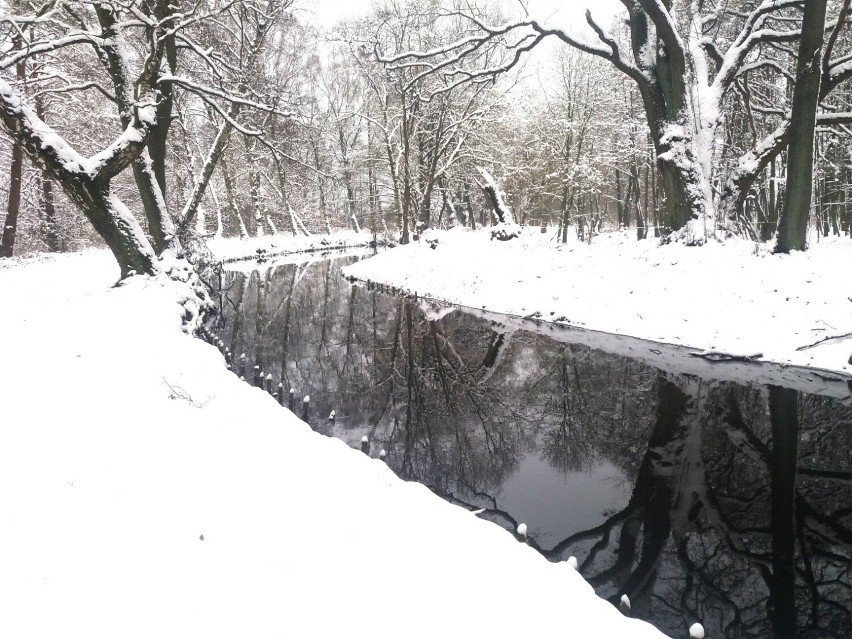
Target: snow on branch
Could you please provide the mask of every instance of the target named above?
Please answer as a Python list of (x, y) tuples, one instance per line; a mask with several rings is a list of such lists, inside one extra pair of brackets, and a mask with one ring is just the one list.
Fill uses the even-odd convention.
[[(103, 44), (103, 39), (89, 32), (77, 32), (62, 38), (58, 38), (40, 42), (29, 43), (23, 49), (7, 51), (0, 61), (0, 70), (4, 70), (13, 66), (22, 61), (35, 55), (52, 52), (64, 47), (82, 44), (90, 44), (95, 46), (99, 46)], [(3, 18), (0, 22), (6, 22), (9, 18)]]
[(791, 8), (801, 8), (802, 0), (763, 0), (748, 16), (740, 32), (734, 42), (734, 46), (737, 47), (744, 45), (754, 34), (758, 30), (762, 29), (765, 22), (771, 13), (782, 9)]
[(852, 78), (852, 56), (847, 56), (844, 62), (836, 61), (832, 62), (829, 68), (828, 76), (823, 78), (820, 97), (823, 99), (835, 88), (841, 83), (848, 79)]
[(39, 83), (43, 85), (54, 80), (59, 80), (65, 83), (61, 86), (52, 88), (48, 87), (37, 91), (31, 94), (34, 99), (49, 94), (56, 94), (69, 93), (79, 91), (86, 91), (90, 89), (95, 89), (104, 97), (112, 102), (116, 102), (116, 98), (107, 89), (97, 82), (92, 81), (73, 84), (69, 82), (66, 77), (56, 74), (52, 74), (48, 76), (38, 76)]
[[(480, 78), (493, 78), (496, 74), (507, 71), (514, 67), (520, 59), (522, 53), (531, 49), (544, 36), (525, 33), (513, 44), (505, 46), (516, 51), (509, 62), (482, 69), (464, 69), (459, 66), (484, 50), (488, 47), (500, 45), (503, 37), (528, 28), (530, 24), (526, 22), (509, 23), (498, 27), (490, 27), (470, 15), (458, 13), (476, 24), (482, 32), (478, 35), (465, 37), (442, 47), (437, 47), (423, 52), (407, 51), (388, 56), (379, 55), (377, 45), (374, 49), (377, 59), (391, 70), (410, 68), (422, 69), (405, 84), (406, 91), (428, 76), (435, 75), (442, 71), (446, 78), (461, 75), (462, 79), (452, 83), (452, 88), (462, 83)], [(447, 86), (439, 91), (447, 92)]]
[(764, 69), (770, 69), (785, 77), (793, 84), (795, 83), (795, 77), (785, 68), (775, 60), (758, 60), (758, 61), (744, 65), (738, 69), (734, 78), (738, 79), (751, 72)]
[(718, 69), (713, 85), (723, 95), (740, 74), (739, 72), (754, 49), (760, 44), (773, 43), (781, 43), (794, 41), (800, 37), (801, 29), (796, 29), (781, 31), (766, 26), (767, 21), (778, 11), (790, 8), (800, 8), (802, 4), (801, 0), (764, 0), (747, 17), (743, 26), (733, 43), (717, 62)]
[(852, 124), (852, 112), (836, 112), (832, 113), (822, 113), (817, 115), (816, 121), (818, 125), (828, 126), (839, 125), (847, 125)]
[(149, 129), (154, 121), (154, 101), (139, 106), (136, 116), (128, 127), (104, 150), (88, 159), (80, 154), (31, 110), (4, 80), (0, 78), (0, 121), (4, 130), (11, 136), (20, 142), (37, 161), (55, 175), (74, 179), (85, 178), (96, 180), (112, 177), (128, 166), (144, 147)]
[(52, 0), (43, 5), (34, 15), (22, 16), (7, 14), (0, 18), (0, 22), (9, 22), (18, 25), (29, 25), (47, 22), (51, 20), (54, 16), (62, 7), (62, 2), (59, 0)]
[(560, 30), (556, 35), (562, 40), (571, 46), (585, 52), (608, 60), (618, 69), (638, 83), (645, 82), (645, 77), (638, 67), (622, 56), (616, 40), (601, 27), (593, 18), (590, 10), (587, 10), (585, 16), (587, 22), (601, 41), (609, 47), (608, 51), (603, 48), (587, 44), (572, 37), (566, 32)]
[[(440, 13), (441, 17), (460, 17), (471, 22), (480, 33), (469, 35), (444, 45), (423, 51), (409, 50), (387, 55), (380, 54), (377, 43), (374, 50), (377, 59), (391, 70), (414, 69), (420, 70), (407, 83), (405, 88), (409, 89), (427, 77), (437, 75), (453, 81), (447, 86), (439, 88), (434, 94), (445, 93), (463, 83), (485, 81), (516, 66), (524, 54), (536, 46), (546, 37), (554, 36), (571, 46), (590, 54), (609, 60), (619, 69), (640, 82), (643, 78), (638, 68), (622, 56), (614, 39), (599, 26), (587, 11), (586, 19), (604, 46), (578, 39), (562, 29), (543, 27), (539, 22), (532, 20), (510, 22), (499, 26), (490, 26), (469, 12), (453, 11)], [(482, 54), (489, 47), (502, 47), (512, 52), (508, 60), (482, 68), (465, 67)]]

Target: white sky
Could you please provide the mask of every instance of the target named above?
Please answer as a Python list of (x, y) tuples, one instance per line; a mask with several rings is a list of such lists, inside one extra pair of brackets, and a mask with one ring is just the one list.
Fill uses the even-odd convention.
[[(597, 42), (597, 37), (587, 24), (585, 18), (586, 8), (590, 9), (597, 22), (606, 28), (610, 26), (615, 15), (625, 9), (619, 0), (522, 0), (531, 17), (548, 26), (559, 27), (568, 30), (573, 34), (593, 42)], [(548, 38), (525, 57), (521, 80), (516, 89), (533, 95), (538, 93), (541, 86), (549, 84), (554, 72), (553, 61), (554, 52), (564, 44), (553, 38)], [(357, 17), (369, 12), (374, 3), (382, 0), (297, 0), (299, 8), (315, 15), (320, 25), (329, 30), (339, 21), (348, 18)], [(521, 0), (484, 0), (489, 3), (502, 4), (510, 15), (521, 14)]]
[[(605, 25), (609, 24), (614, 14), (624, 8), (618, 0), (527, 0), (525, 2), (532, 16), (550, 25), (569, 26), (578, 33), (589, 33), (590, 37), (595, 37), (587, 28), (584, 16), (586, 8), (591, 8), (593, 16)], [(329, 27), (341, 19), (361, 15), (370, 10), (374, 0), (302, 0), (301, 6), (314, 11), (317, 17), (325, 26)], [(511, 9), (520, 7), (518, 0), (494, 0)]]

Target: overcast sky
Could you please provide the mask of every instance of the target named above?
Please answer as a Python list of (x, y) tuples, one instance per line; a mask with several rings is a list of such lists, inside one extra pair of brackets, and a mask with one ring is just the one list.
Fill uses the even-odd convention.
[[(585, 9), (591, 8), (593, 15), (602, 23), (608, 25), (613, 15), (624, 7), (618, 0), (528, 0), (527, 5), (532, 16), (551, 25), (570, 26), (578, 33), (586, 33), (587, 28), (584, 17)], [(328, 27), (341, 19), (361, 15), (367, 12), (375, 0), (303, 0), (301, 4), (306, 8), (312, 8), (321, 22)], [(521, 7), (516, 0), (503, 0), (503, 4), (511, 9), (512, 6)], [(590, 37), (595, 37), (589, 30)]]
[[(595, 42), (597, 37), (587, 24), (585, 18), (585, 10), (589, 7), (597, 21), (606, 27), (612, 23), (613, 17), (624, 9), (619, 0), (524, 0), (531, 16), (546, 25), (570, 30), (573, 34)], [(565, 45), (552, 38), (548, 38), (532, 52), (525, 57), (521, 71), (521, 79), (513, 91), (520, 91), (528, 96), (538, 94), (543, 95), (539, 90), (550, 84), (556, 72), (553, 61), (554, 51)], [(360, 16), (369, 12), (376, 0), (299, 0), (298, 5), (302, 10), (312, 13), (325, 29), (331, 29), (339, 20)], [(510, 14), (521, 10), (519, 0), (492, 0), (503, 4)]]

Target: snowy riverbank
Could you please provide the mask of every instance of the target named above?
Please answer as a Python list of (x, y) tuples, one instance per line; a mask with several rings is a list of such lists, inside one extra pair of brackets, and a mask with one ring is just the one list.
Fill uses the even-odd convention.
[(626, 618), (599, 597), (568, 564), (552, 564), (501, 529), (439, 499), (422, 486), (401, 481), (382, 463), (315, 433), (266, 394), (237, 380), (214, 348), (180, 332), (179, 289), (156, 280), (137, 278), (111, 289), (119, 273), (108, 252), (98, 251), (2, 264), (0, 330), (5, 337), (0, 380), (0, 510), (3, 514), (0, 551), (0, 636), (20, 639), (57, 637), (122, 638), (403, 636), (410, 637), (662, 637), (652, 626)]
[[(521, 238), (507, 242), (491, 241), (488, 232), (460, 230), (427, 234), (423, 241), (390, 250), (346, 268), (347, 277), (386, 284), (420, 296), (479, 309), (692, 348), (737, 355), (761, 355), (759, 360), (821, 369), (852, 376), (852, 285), (846, 274), (852, 261), (852, 242), (847, 238), (825, 238), (805, 253), (772, 256), (767, 246), (739, 240), (693, 248), (677, 244), (659, 246), (657, 240), (636, 241), (631, 232), (597, 235), (590, 246), (574, 240), (565, 245), (556, 244), (552, 235), (528, 229)], [(427, 240), (439, 240), (434, 250)]]
[(243, 238), (235, 237), (228, 238), (216, 237), (208, 239), (206, 243), (211, 252), (219, 259), (226, 262), (254, 259), (260, 256), (268, 258), (282, 255), (340, 250), (370, 246), (374, 239), (380, 243), (384, 242), (382, 235), (375, 238), (372, 233), (344, 230), (328, 235), (298, 235), (282, 234)]

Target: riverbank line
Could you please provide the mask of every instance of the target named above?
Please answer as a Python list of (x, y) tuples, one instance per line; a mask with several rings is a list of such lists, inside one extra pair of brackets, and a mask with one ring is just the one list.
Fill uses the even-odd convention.
[(226, 238), (216, 237), (208, 239), (206, 243), (212, 254), (219, 260), (225, 263), (231, 263), (246, 260), (267, 259), (296, 254), (344, 250), (362, 247), (366, 248), (387, 245), (387, 239), (381, 235), (374, 235), (366, 231), (358, 232), (347, 230), (325, 235), (296, 235), (283, 234), (241, 238), (237, 237)]
[(383, 284), (411, 295), (530, 320), (691, 348), (707, 359), (750, 360), (817, 369), (845, 377), (852, 376), (852, 285), (845, 275), (852, 255), (852, 241), (848, 238), (825, 238), (805, 252), (782, 255), (772, 255), (769, 247), (738, 239), (691, 248), (676, 243), (662, 246), (654, 239), (639, 241), (624, 232), (600, 234), (589, 245), (575, 240), (559, 245), (551, 235), (528, 229), (520, 238), (506, 242), (492, 241), (488, 230), (477, 232), (460, 229), (447, 232), (427, 232), (421, 241), (389, 250), (347, 267), (344, 274), (353, 280)]

